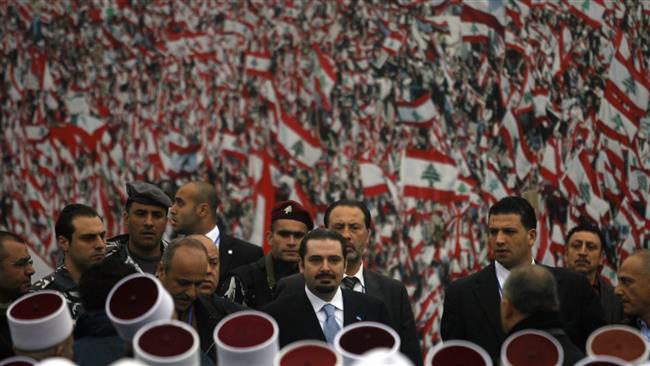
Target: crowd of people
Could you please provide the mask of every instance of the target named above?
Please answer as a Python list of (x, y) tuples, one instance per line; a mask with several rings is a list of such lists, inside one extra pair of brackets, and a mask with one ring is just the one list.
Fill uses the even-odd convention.
[[(615, 270), (634, 249), (649, 246), (650, 121), (646, 102), (635, 100), (631, 94), (647, 92), (650, 51), (650, 9), (645, 2), (593, 2), (602, 9), (594, 14), (570, 2), (494, 2), (494, 21), (488, 25), (471, 21), (483, 2), (435, 1), (248, 2), (244, 5), (221, 1), (145, 3), (117, 1), (2, 3), (0, 25), (2, 137), (0, 227), (24, 236), (33, 250), (57, 267), (67, 244), (58, 240), (54, 220), (70, 202), (83, 202), (98, 210), (110, 238), (122, 232), (126, 181), (153, 181), (174, 197), (187, 180), (209, 181), (219, 193), (218, 217), (206, 217), (205, 226), (218, 219), (231, 235), (263, 246), (268, 238), (252, 236), (259, 207), (257, 197), (269, 182), (261, 179), (268, 168), (275, 201), (296, 200), (321, 224), (328, 206), (339, 199), (363, 200), (373, 218), (366, 266), (403, 282), (413, 307), (415, 327), (427, 349), (439, 341), (444, 286), (489, 264), (488, 207), (502, 197), (516, 192), (529, 198), (538, 212), (539, 233), (533, 255), (537, 261), (554, 266), (564, 266), (568, 231), (585, 216), (602, 226), (606, 280), (615, 284)], [(407, 193), (410, 176), (425, 176), (423, 171), (405, 171), (405, 154), (411, 151), (436, 151), (455, 162), (457, 178), (471, 188), (463, 200), (445, 200)], [(623, 60), (624, 71), (640, 79), (616, 98), (632, 110), (624, 133), (615, 128), (603, 109), (615, 104), (612, 98), (613, 60)], [(157, 267), (156, 251), (132, 259), (141, 269)], [(363, 164), (372, 164), (381, 175), (373, 184), (361, 173)], [(305, 144), (295, 144), (287, 135), (287, 127)], [(485, 34), (467, 33), (471, 29), (489, 29)], [(508, 129), (513, 119), (520, 128)], [(373, 190), (378, 181), (385, 189)]]

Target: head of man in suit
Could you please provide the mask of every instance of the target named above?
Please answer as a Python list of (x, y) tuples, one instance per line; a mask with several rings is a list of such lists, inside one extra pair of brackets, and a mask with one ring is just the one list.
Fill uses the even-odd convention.
[(31, 285), (31, 277), (35, 272), (32, 259), (25, 243), (17, 234), (6, 231), (0, 231), (0, 302), (5, 304), (28, 292)]
[(556, 281), (553, 275), (547, 269), (542, 266), (523, 266), (512, 270), (507, 280), (504, 285), (501, 306), (501, 322), (505, 333), (509, 333), (512, 328), (524, 319), (535, 313), (550, 311), (559, 311), (559, 300)]
[(646, 249), (640, 249), (635, 252), (624, 260), (619, 269), (618, 274), (618, 283), (615, 289), (615, 294), (620, 297), (623, 307), (623, 311), (626, 316), (640, 318), (650, 325), (650, 250)]
[(604, 237), (600, 229), (596, 225), (586, 222), (578, 225), (569, 231), (566, 242), (565, 262), (567, 267), (586, 276), (592, 285), (595, 283), (605, 257), (604, 252)]
[(185, 312), (196, 299), (199, 293), (199, 289), (205, 280), (208, 266), (208, 256), (205, 248), (201, 242), (195, 239), (188, 237), (175, 240), (171, 243), (164, 252), (156, 274), (163, 285), (173, 298), (176, 310), (179, 314), (179, 318)]
[(299, 251), (300, 257), (299, 268), (304, 277), (307, 288), (315, 295), (325, 301), (330, 301), (336, 293), (345, 272), (347, 260), (345, 254), (345, 239), (338, 233), (334, 231), (323, 229), (314, 229), (305, 236), (301, 242)]
[(206, 234), (217, 224), (217, 210), (219, 203), (215, 187), (211, 183), (195, 181), (187, 183), (179, 188), (176, 193), (170, 211), (170, 222), (175, 233), (188, 235), (195, 234)]
[(106, 252), (106, 243), (105, 238), (106, 230), (103, 222), (96, 210), (94, 208), (81, 204), (71, 204), (64, 207), (57, 220), (55, 227), (55, 232), (58, 244), (64, 254), (64, 262), (74, 282), (78, 283), (82, 273), (93, 265), (104, 260)]
[(510, 196), (502, 199), (492, 206), (489, 211), (488, 236), (488, 245), (492, 250), (495, 260), (509, 270), (513, 269), (520, 265), (532, 263), (532, 248), (535, 242), (536, 236), (536, 217), (534, 209), (528, 201), (522, 197)]
[(371, 218), (369, 210), (362, 202), (353, 200), (343, 199), (332, 203), (327, 209), (324, 216), (324, 223), (326, 228), (338, 232), (346, 241), (347, 273), (352, 275), (358, 272), (359, 268), (362, 264), (362, 260), (367, 248), (369, 242), (371, 231)]
[(213, 295), (218, 285), (220, 272), (219, 249), (214, 244), (211, 239), (204, 235), (197, 234), (188, 236), (188, 238), (195, 239), (205, 247), (208, 258), (208, 265), (206, 274), (203, 282), (199, 287), (199, 293), (200, 293), (209, 297)]

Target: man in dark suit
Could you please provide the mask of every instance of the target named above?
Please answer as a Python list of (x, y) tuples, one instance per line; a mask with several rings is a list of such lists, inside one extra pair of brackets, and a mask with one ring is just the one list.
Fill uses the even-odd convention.
[(638, 249), (624, 260), (621, 265), (618, 272), (618, 283), (615, 289), (615, 293), (622, 301), (624, 313), (627, 318), (625, 322), (626, 324), (639, 330), (642, 334), (646, 341), (650, 342), (650, 250), (646, 249)]
[(240, 305), (219, 297), (203, 295), (201, 289), (205, 282), (210, 271), (208, 254), (203, 244), (192, 236), (175, 240), (166, 248), (156, 274), (165, 288), (173, 298), (177, 319), (191, 325), (197, 332), (199, 336), (201, 349), (215, 362), (216, 356), (213, 334), (215, 328), (219, 321), (229, 314), (244, 309)]
[[(261, 247), (230, 236), (220, 230), (217, 224), (217, 212), (218, 200), (216, 190), (212, 184), (205, 182), (188, 182), (179, 188), (175, 196), (173, 204), (170, 209), (170, 221), (174, 231), (179, 234), (189, 235), (196, 234), (205, 235), (211, 239), (219, 249), (220, 267), (220, 282), (229, 271), (235, 268), (255, 261), (264, 255)], [(221, 288), (221, 281), (216, 288)]]
[(605, 239), (600, 229), (596, 226), (587, 222), (583, 222), (570, 230), (567, 236), (566, 244), (565, 261), (567, 268), (586, 276), (589, 282), (599, 298), (605, 314), (605, 319), (608, 324), (612, 324), (619, 323), (623, 318), (622, 306), (619, 298), (614, 294), (614, 290), (612, 286), (600, 276), (600, 272), (605, 256), (605, 252), (604, 247)]
[(545, 266), (520, 266), (512, 270), (504, 285), (501, 306), (501, 322), (504, 330), (508, 336), (521, 330), (532, 329), (544, 331), (548, 333), (558, 341), (564, 353), (563, 366), (572, 366), (585, 357), (584, 353), (573, 344), (562, 328), (562, 322), (559, 310), (559, 302), (555, 278)]
[(304, 276), (306, 286), (300, 291), (291, 293), (279, 298), (262, 308), (276, 320), (279, 326), (279, 339), (281, 347), (298, 340), (313, 339), (325, 341), (331, 344), (336, 333), (345, 326), (358, 321), (373, 321), (390, 325), (390, 319), (386, 307), (380, 300), (373, 297), (347, 290), (342, 290), (339, 286), (345, 270), (347, 261), (345, 255), (345, 239), (338, 233), (322, 229), (316, 229), (304, 236), (299, 250), (300, 258), (299, 267)]
[[(401, 338), (401, 344), (400, 351), (410, 359), (416, 365), (423, 365), (422, 356), (418, 337), (416, 332), (414, 316), (405, 287), (401, 282), (363, 267), (363, 259), (370, 239), (371, 218), (369, 210), (362, 202), (344, 199), (331, 204), (325, 212), (324, 223), (327, 228), (341, 234), (346, 240), (346, 257), (348, 262), (342, 287), (373, 296), (382, 300), (387, 306), (393, 326)], [(295, 275), (279, 281), (276, 296), (282, 296), (286, 292), (292, 293), (301, 288), (304, 282), (301, 275)]]
[[(500, 349), (505, 337), (500, 319), (499, 308), (503, 286), (511, 270), (517, 267), (534, 264), (532, 250), (537, 235), (536, 226), (537, 221), (534, 209), (526, 200), (520, 197), (505, 197), (490, 208), (488, 222), (488, 244), (492, 250), (495, 261), (484, 269), (470, 276), (453, 282), (447, 286), (441, 325), (441, 333), (443, 340), (460, 339), (471, 341), (483, 347), (490, 355), (494, 361), (498, 362)], [(580, 349), (584, 349), (585, 342), (592, 331), (605, 324), (603, 311), (597, 297), (584, 277), (569, 270), (558, 268), (549, 268), (557, 282), (561, 316), (567, 335)]]

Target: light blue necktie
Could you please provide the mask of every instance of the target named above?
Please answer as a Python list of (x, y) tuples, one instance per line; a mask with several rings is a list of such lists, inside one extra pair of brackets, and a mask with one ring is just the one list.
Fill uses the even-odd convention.
[(328, 344), (333, 344), (335, 336), (340, 329), (340, 327), (336, 321), (335, 316), (335, 306), (331, 304), (325, 304), (322, 308), (326, 315), (326, 319), (324, 325), (324, 329), (323, 327), (325, 337)]

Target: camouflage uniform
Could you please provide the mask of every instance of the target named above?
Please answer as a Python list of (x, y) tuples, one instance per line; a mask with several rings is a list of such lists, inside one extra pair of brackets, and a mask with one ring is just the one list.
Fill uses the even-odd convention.
[(53, 290), (62, 294), (67, 301), (68, 307), (71, 313), (73, 320), (76, 320), (84, 311), (77, 285), (72, 279), (68, 270), (64, 264), (60, 264), (54, 272), (35, 283), (32, 288), (33, 291), (46, 290)]
[[(106, 260), (118, 260), (118, 261), (132, 266), (140, 273), (145, 273), (141, 268), (131, 256), (128, 249), (129, 235), (124, 233), (123, 235), (119, 235), (112, 238), (107, 241)], [(161, 252), (162, 254), (169, 244), (165, 240), (161, 240)]]

